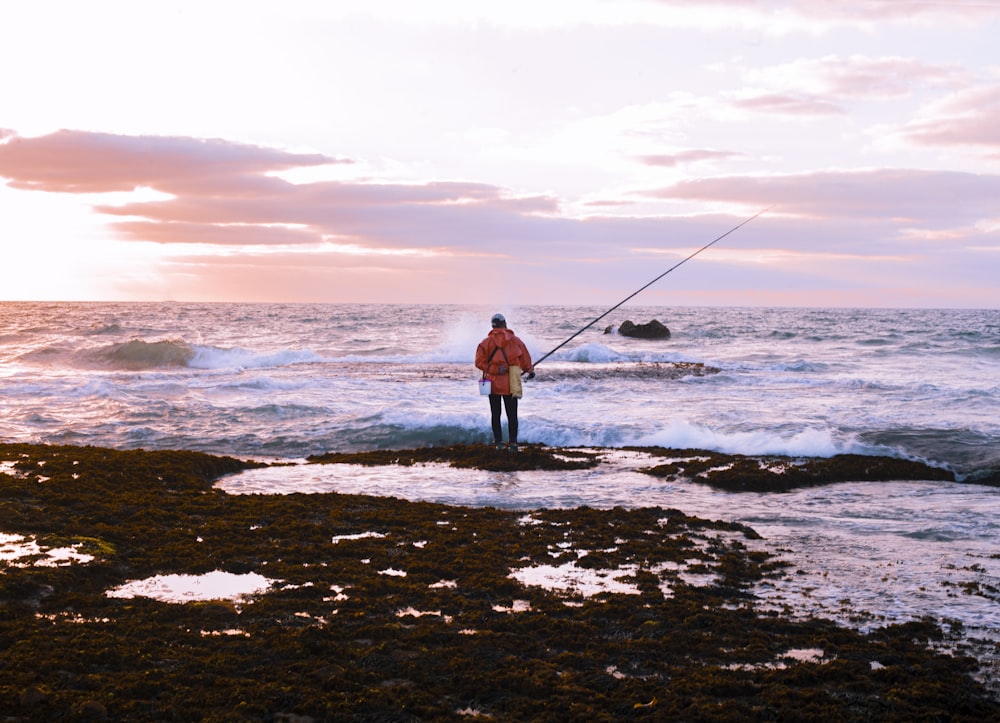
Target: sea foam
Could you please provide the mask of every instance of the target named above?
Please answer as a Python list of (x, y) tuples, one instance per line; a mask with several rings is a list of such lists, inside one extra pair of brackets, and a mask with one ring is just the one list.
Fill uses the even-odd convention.
[(644, 437), (637, 442), (637, 446), (658, 446), (681, 449), (692, 448), (735, 454), (824, 457), (861, 450), (855, 443), (835, 440), (829, 430), (807, 428), (788, 436), (783, 436), (772, 430), (725, 432), (685, 421), (674, 421), (664, 429)]
[(241, 369), (277, 367), (324, 361), (324, 357), (310, 350), (281, 350), (273, 352), (256, 352), (239, 348), (225, 349), (214, 347), (196, 346), (188, 366), (199, 369)]

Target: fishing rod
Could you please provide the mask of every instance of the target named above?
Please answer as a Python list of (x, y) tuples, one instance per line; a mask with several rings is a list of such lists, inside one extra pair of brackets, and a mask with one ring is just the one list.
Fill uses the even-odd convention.
[(535, 362), (532, 366), (536, 366), (596, 323), (683, 264), (767, 211), (772, 207), (769, 206), (743, 221), (694, 252), (649, 282), (590, 322)]

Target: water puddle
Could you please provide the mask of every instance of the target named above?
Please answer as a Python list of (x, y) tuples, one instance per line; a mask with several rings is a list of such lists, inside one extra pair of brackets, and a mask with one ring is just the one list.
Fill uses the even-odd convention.
[(166, 602), (181, 603), (197, 601), (220, 600), (238, 601), (255, 594), (265, 592), (277, 581), (266, 578), (256, 573), (236, 574), (219, 571), (214, 571), (201, 575), (185, 575), (177, 574), (161, 575), (134, 581), (108, 591), (106, 596), (116, 598), (148, 597)]
[(522, 568), (512, 571), (511, 576), (525, 586), (539, 586), (549, 589), (575, 593), (585, 597), (591, 597), (601, 593), (640, 594), (640, 589), (633, 583), (620, 580), (638, 573), (638, 566), (632, 565), (614, 569), (586, 569), (578, 567), (574, 561), (559, 566), (541, 565)]
[(75, 564), (86, 564), (95, 558), (91, 555), (80, 551), (84, 543), (75, 543), (69, 546), (57, 547), (51, 547), (40, 545), (37, 539), (15, 534), (0, 533), (0, 562), (11, 566), (20, 567), (34, 566), (45, 567), (51, 567)]

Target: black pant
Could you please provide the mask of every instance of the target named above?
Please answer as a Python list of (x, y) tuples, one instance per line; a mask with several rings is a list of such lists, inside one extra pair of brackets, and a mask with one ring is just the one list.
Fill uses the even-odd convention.
[(518, 433), (518, 423), (517, 414), (518, 398), (511, 395), (490, 394), (489, 398), (492, 420), (492, 429), (496, 445), (502, 443), (501, 406), (501, 397), (503, 401), (503, 405), (506, 411), (509, 431), (509, 442), (517, 445)]

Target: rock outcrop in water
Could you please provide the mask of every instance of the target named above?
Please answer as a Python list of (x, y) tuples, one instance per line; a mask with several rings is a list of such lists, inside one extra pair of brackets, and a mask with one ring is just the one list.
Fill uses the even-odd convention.
[(792, 489), (853, 481), (879, 482), (909, 480), (955, 481), (955, 475), (951, 471), (914, 461), (889, 457), (848, 454), (840, 454), (827, 458), (795, 458), (779, 455), (733, 455), (702, 450), (683, 450), (654, 447), (635, 447), (634, 449), (671, 459), (670, 461), (641, 470), (645, 473), (671, 481), (682, 479), (734, 492), (784, 492)]
[[(634, 338), (651, 339), (669, 339), (671, 334), (668, 328), (656, 319), (654, 319), (644, 324), (636, 324), (630, 320), (626, 320), (619, 326), (618, 331), (620, 335)], [(605, 329), (605, 333), (612, 333), (613, 327), (609, 326)]]

